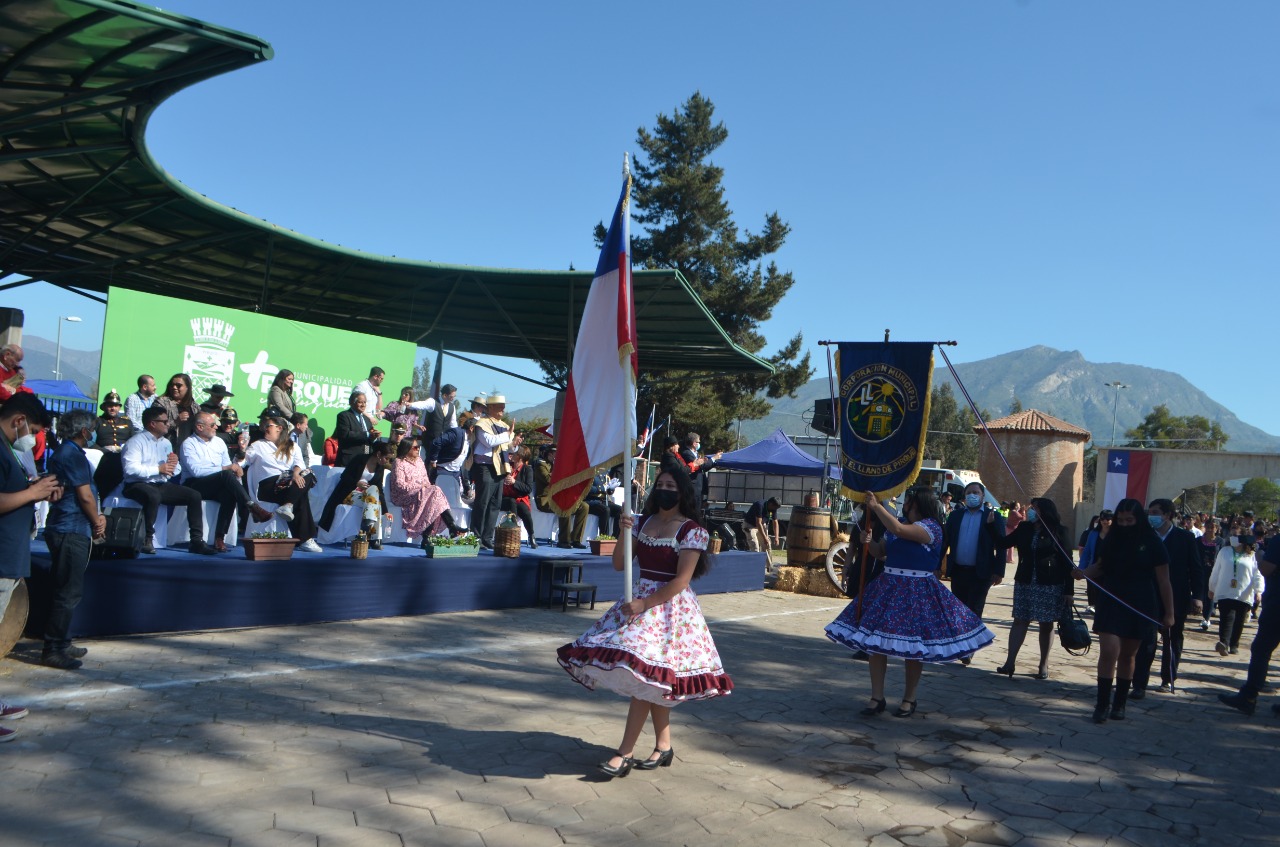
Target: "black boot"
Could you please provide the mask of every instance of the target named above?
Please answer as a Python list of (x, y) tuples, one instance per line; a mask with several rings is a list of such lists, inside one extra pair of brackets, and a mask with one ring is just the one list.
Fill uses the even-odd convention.
[(456, 523), (450, 511), (446, 509), (441, 515), (441, 519), (449, 533), (451, 537), (457, 537), (466, 533)]
[(1108, 679), (1098, 678), (1097, 683), (1097, 703), (1093, 715), (1093, 719), (1095, 723), (1100, 724), (1105, 723), (1110, 709), (1110, 702), (1113, 684), (1113, 679)]
[(1125, 708), (1131, 684), (1131, 680), (1117, 678), (1114, 696), (1114, 700), (1111, 708), (1110, 717), (1114, 720), (1123, 720), (1125, 717)]

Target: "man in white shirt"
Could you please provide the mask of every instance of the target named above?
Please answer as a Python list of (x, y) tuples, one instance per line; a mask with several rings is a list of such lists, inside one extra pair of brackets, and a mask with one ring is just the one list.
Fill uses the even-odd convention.
[(216, 436), (217, 419), (211, 412), (201, 411), (196, 415), (193, 436), (184, 440), (181, 447), (181, 466), (183, 473), (183, 485), (198, 492), (204, 500), (216, 500), (220, 506), (215, 531), (215, 552), (226, 552), (225, 536), (228, 532), (235, 507), (252, 514), (255, 520), (262, 522), (270, 519), (272, 513), (251, 498), (242, 482), (243, 469), (231, 460), (226, 443)]
[(142, 419), (143, 412), (151, 406), (155, 398), (156, 388), (154, 378), (144, 373), (137, 378), (138, 391), (126, 398), (125, 412), (135, 435), (143, 430)]
[(154, 526), (160, 504), (187, 506), (191, 552), (209, 555), (216, 551), (203, 541), (202, 498), (198, 491), (176, 483), (174, 479), (179, 469), (179, 458), (165, 436), (170, 424), (168, 413), (162, 406), (154, 405), (144, 411), (142, 417), (143, 431), (126, 441), (121, 453), (124, 472), (123, 496), (142, 505), (148, 535), (142, 549), (143, 553), (154, 554)]
[(366, 408), (375, 418), (379, 417), (384, 404), (380, 387), (385, 377), (384, 369), (374, 366), (371, 370), (368, 378), (354, 387), (353, 392), (366, 395)]

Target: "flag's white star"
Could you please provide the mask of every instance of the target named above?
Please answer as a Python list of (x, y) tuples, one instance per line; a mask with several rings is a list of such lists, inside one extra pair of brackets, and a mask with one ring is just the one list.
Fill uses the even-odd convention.
[(1118, 457), (1113, 458), (1113, 465), (1118, 468), (1122, 465), (1122, 460)]

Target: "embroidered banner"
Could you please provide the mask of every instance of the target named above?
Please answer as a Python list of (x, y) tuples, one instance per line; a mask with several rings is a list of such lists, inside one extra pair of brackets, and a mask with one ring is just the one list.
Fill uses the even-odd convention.
[(915, 481), (921, 465), (929, 412), (933, 366), (933, 344), (925, 342), (856, 343), (844, 342), (837, 345), (837, 371), (839, 379), (838, 428), (841, 444), (840, 464), (845, 495), (860, 500), (868, 490), (882, 500), (900, 494)]

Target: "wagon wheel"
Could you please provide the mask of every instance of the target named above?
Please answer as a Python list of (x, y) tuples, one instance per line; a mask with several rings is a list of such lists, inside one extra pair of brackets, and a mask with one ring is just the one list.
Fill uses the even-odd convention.
[(829, 547), (826, 556), (826, 570), (829, 578), (834, 586), (847, 595), (848, 563), (850, 557), (849, 550), (849, 541), (847, 537), (843, 540), (838, 540)]

